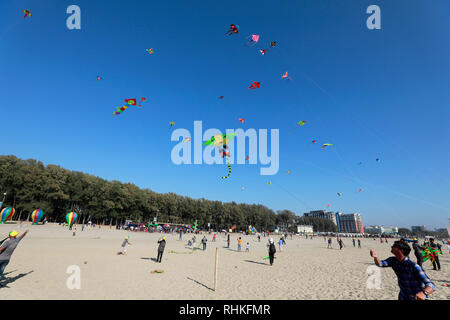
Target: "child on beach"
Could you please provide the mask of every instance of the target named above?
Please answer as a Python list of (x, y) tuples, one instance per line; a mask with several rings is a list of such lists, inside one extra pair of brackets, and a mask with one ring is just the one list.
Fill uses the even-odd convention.
[(250, 247), (249, 242), (247, 242), (246, 247), (246, 252), (249, 252)]
[(238, 239), (238, 251), (241, 251), (242, 240), (240, 236)]
[(283, 242), (283, 238), (281, 237), (279, 241), (279, 248), (281, 252), (282, 250)]
[(127, 249), (127, 244), (131, 245), (131, 243), (129, 241), (129, 236), (127, 236), (124, 240), (121, 246), (121, 248), (119, 252), (118, 251), (117, 255), (123, 254), (121, 255), (126, 255)]

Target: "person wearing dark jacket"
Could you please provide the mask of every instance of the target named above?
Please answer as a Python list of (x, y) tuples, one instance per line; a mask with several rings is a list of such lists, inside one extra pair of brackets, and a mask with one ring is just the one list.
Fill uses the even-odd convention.
[(205, 235), (201, 241), (203, 245), (203, 251), (207, 250), (206, 249), (206, 245), (207, 239)]
[[(436, 254), (435, 259), (432, 263), (433, 267), (433, 271), (434, 270), (440, 271), (441, 268), (439, 260), (439, 256), (437, 255)], [(431, 246), (434, 250), (435, 249), (439, 250), (438, 247), (434, 241), (434, 239), (432, 238), (430, 238), (430, 248)], [(437, 269), (436, 267), (437, 265)]]
[(269, 256), (270, 264), (272, 267), (274, 260), (274, 255), (276, 252), (276, 248), (274, 242), (272, 238), (271, 239), (270, 237), (268, 247), (269, 245), (269, 252), (268, 250)]
[(422, 267), (422, 266), (423, 261), (422, 250), (425, 249), (418, 244), (418, 240), (415, 238), (413, 241), (413, 246), (414, 254), (416, 258), (417, 262), (418, 265)]
[(158, 245), (159, 243), (158, 249), (157, 262), (161, 263), (163, 253), (165, 248), (166, 243), (165, 238), (165, 236), (163, 236), (161, 240), (158, 240)]

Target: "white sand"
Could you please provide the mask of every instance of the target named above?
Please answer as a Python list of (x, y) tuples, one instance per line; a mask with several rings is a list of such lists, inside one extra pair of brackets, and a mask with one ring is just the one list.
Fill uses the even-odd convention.
[[(218, 242), (212, 242), (212, 235), (208, 235), (207, 251), (197, 250), (192, 254), (169, 253), (170, 251), (191, 252), (184, 246), (192, 234), (183, 234), (183, 241), (178, 241), (178, 235), (166, 234), (167, 242), (162, 263), (156, 263), (157, 241), (161, 234), (141, 233), (121, 231), (106, 227), (82, 230), (79, 224), (75, 238), (66, 227), (55, 225), (35, 226), (9, 223), (0, 227), (1, 240), (12, 230), (17, 229), (21, 235), (27, 228), (31, 231), (21, 242), (14, 253), (10, 263), (6, 268), (7, 286), (0, 289), (0, 299), (167, 299), (172, 300), (211, 299), (273, 299), (292, 300), (315, 299), (349, 299), (364, 300), (397, 299), (399, 290), (396, 277), (391, 268), (381, 268), (381, 289), (367, 289), (367, 268), (374, 265), (369, 253), (370, 248), (374, 248), (382, 259), (392, 256), (390, 249), (393, 239), (387, 244), (369, 239), (362, 239), (362, 249), (354, 248), (350, 239), (344, 239), (345, 247), (342, 251), (333, 239), (333, 250), (329, 249), (323, 238), (307, 240), (303, 237), (294, 236), (293, 240), (287, 239), (287, 243), (282, 252), (277, 251), (275, 261), (272, 267), (262, 257), (267, 255), (266, 245), (268, 238), (262, 238), (260, 243), (255, 236), (243, 236), (243, 252), (236, 252), (238, 233), (231, 236), (231, 249), (226, 248), (226, 237), (218, 236)], [(423, 267), (439, 290), (430, 296), (432, 300), (447, 300), (450, 295), (450, 288), (441, 285), (450, 279), (448, 250), (440, 258), (442, 272), (433, 271), (428, 261)], [(70, 265), (78, 265), (81, 271), (81, 288), (69, 290), (66, 283), (70, 275), (65, 272)], [(216, 246), (219, 248), (219, 267), (217, 291), (213, 291)], [(126, 257), (116, 255), (126, 235), (130, 235), (130, 243)], [(250, 241), (250, 252), (245, 252), (245, 245)], [(156, 269), (165, 271), (160, 274), (150, 274)], [(203, 236), (197, 235), (197, 245)], [(280, 236), (274, 236), (276, 243)]]

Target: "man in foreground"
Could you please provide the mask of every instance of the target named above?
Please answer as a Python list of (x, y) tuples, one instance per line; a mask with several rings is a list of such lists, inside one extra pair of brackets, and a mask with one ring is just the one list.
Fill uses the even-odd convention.
[(381, 261), (374, 250), (370, 250), (370, 254), (374, 259), (375, 264), (380, 267), (392, 267), (398, 278), (398, 284), (400, 288), (398, 299), (401, 300), (426, 300), (430, 294), (434, 292), (436, 288), (420, 266), (411, 260), (410, 260), (408, 256), (411, 250), (408, 244), (407, 244), (402, 241), (395, 241), (390, 252), (395, 256)]
[[(26, 230), (20, 237), (16, 237), (18, 236), (18, 232), (14, 230), (9, 233), (9, 240), (4, 241), (1, 246), (0, 249), (0, 280), (3, 280), (3, 273), (6, 267), (10, 261), (10, 259), (19, 242), (23, 239), (28, 232), (28, 230)], [(0, 287), (3, 286), (0, 283)]]

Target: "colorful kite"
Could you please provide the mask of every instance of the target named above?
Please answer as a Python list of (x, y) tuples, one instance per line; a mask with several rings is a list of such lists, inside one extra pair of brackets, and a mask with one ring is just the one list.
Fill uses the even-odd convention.
[(69, 227), (70, 228), (76, 220), (78, 216), (77, 213), (73, 212), (69, 212), (66, 216), (66, 221)]
[(196, 220), (195, 219), (194, 226), (193, 230), (196, 231), (198, 227), (198, 221)]
[(121, 107), (117, 107), (115, 112), (113, 112), (113, 115), (118, 115), (120, 114), (128, 108), (128, 106), (123, 106)]
[(316, 143), (316, 140), (312, 140), (312, 143)]
[(306, 121), (299, 121), (297, 124), (300, 126), (302, 126), (306, 124)]
[(324, 144), (321, 148), (321, 149), (325, 149), (327, 146), (331, 146), (335, 144)]
[(223, 99), (225, 97), (223, 96), (219, 96), (218, 99)]
[(31, 214), (31, 219), (33, 223), (33, 225), (37, 225), (39, 221), (43, 218), (44, 214), (43, 210), (39, 209), (35, 209)]
[(247, 162), (249, 160), (249, 156), (247, 154), (246, 158)]
[(22, 10), (23, 13), (25, 13), (24, 18), (28, 17), (27, 16), (31, 17), (32, 16), (30, 11), (25, 9), (26, 10)]
[(252, 89), (260, 88), (260, 82), (254, 82), (250, 85), (249, 89), (254, 90)]
[(8, 219), (12, 218), (13, 214), (14, 216), (15, 209), (11, 207), (7, 207), (3, 209), (0, 214), (0, 219), (1, 217), (0, 223), (4, 224)]
[(257, 233), (257, 229), (253, 226), (249, 225), (248, 228), (248, 234), (255, 234)]
[(245, 189), (243, 185), (241, 188), (241, 191), (244, 191)]
[(272, 48), (276, 46), (276, 41), (272, 41), (271, 43), (270, 41), (270, 45)]
[(238, 120), (242, 123), (244, 123), (245, 119), (243, 118), (239, 118)]
[(364, 190), (361, 188), (357, 191), (360, 192)]
[(149, 48), (151, 49), (146, 49), (146, 50), (149, 54), (153, 54), (154, 52), (153, 48)]
[(289, 175), (290, 174), (290, 170), (287, 170), (287, 174)]
[(221, 134), (213, 136), (210, 140), (209, 140), (202, 144), (205, 145), (209, 145), (213, 144), (214, 146), (219, 147), (223, 145), (226, 145), (227, 141), (233, 138), (237, 133), (233, 133), (231, 134)]
[(338, 196), (342, 196), (342, 194), (338, 192), (337, 194)]
[(97, 81), (101, 80), (103, 78), (101, 76), (97, 76)]
[(268, 51), (266, 49), (260, 50), (262, 49), (259, 50), (262, 55), (266, 55), (264, 54)]
[(139, 105), (138, 103), (138, 107), (142, 107), (142, 102), (146, 101), (146, 98), (145, 97), (141, 97), (140, 100)]
[(173, 127), (175, 124), (175, 122), (171, 121), (173, 122), (169, 122), (170, 127)]
[(269, 180), (268, 185), (272, 185), (272, 182), (270, 181)]
[(231, 175), (231, 166), (229, 161), (227, 157), (227, 159), (228, 175), (226, 176), (222, 176), (222, 179), (226, 179), (230, 177), (229, 176)]
[(441, 254), (442, 254), (442, 252), (429, 246), (427, 248), (423, 250), (422, 254), (423, 258), (423, 262), (424, 261), (430, 260), (431, 263), (433, 263), (438, 255)]
[(226, 35), (232, 35), (233, 33), (235, 34), (239, 33), (238, 26), (234, 25), (236, 24), (232, 24), (231, 23), (230, 28), (226, 33)]
[(259, 41), (260, 36), (258, 35), (252, 35), (248, 37), (249, 41), (248, 40), (247, 45), (253, 46), (254, 45)]
[(127, 104), (135, 106), (137, 103), (136, 99), (125, 99), (125, 101)]

